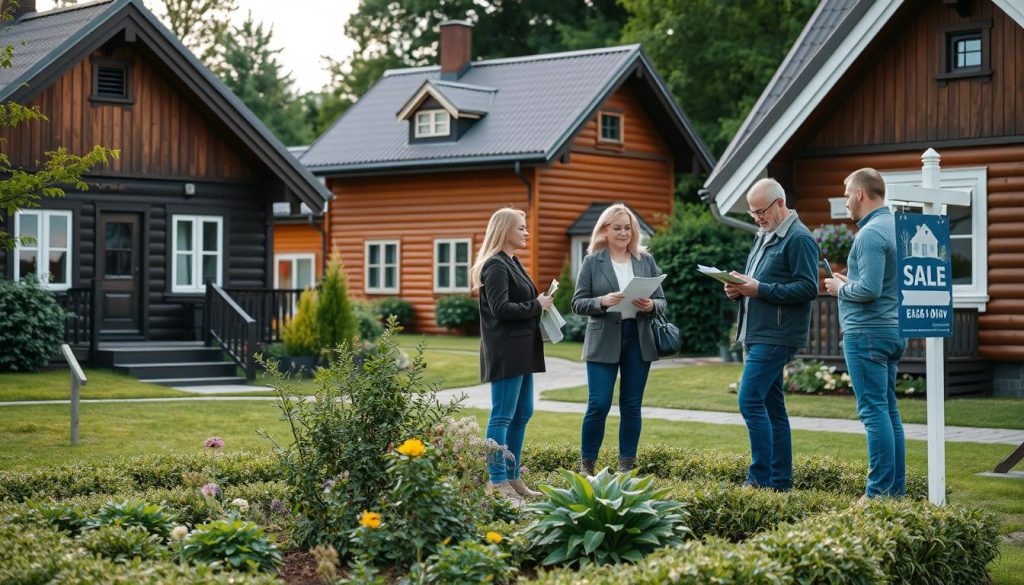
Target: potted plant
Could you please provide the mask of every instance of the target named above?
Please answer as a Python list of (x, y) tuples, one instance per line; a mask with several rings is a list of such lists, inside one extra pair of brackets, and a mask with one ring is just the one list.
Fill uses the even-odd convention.
[(834, 266), (845, 267), (854, 239), (854, 234), (847, 224), (824, 224), (813, 230), (813, 236), (819, 247), (821, 256), (826, 259)]
[(292, 319), (283, 326), (281, 334), (284, 355), (281, 359), (279, 368), (285, 373), (301, 373), (305, 377), (311, 377), (321, 351), (316, 315), (318, 310), (318, 296), (315, 290), (309, 289), (302, 293), (295, 313)]

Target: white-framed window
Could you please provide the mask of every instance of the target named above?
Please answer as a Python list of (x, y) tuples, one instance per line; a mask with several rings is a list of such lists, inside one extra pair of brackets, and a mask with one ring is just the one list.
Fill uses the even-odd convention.
[(466, 292), (470, 291), (469, 278), (469, 271), (471, 260), (472, 240), (468, 239), (441, 239), (435, 240), (434, 251), (434, 292)]
[(390, 240), (386, 241), (366, 241), (365, 246), (365, 279), (364, 290), (368, 293), (382, 293), (395, 294), (399, 293), (399, 263), (400, 245), (398, 241)]
[(31, 276), (36, 277), (44, 288), (51, 290), (66, 290), (71, 287), (72, 261), (72, 229), (73, 213), (68, 210), (19, 210), (14, 217), (14, 238), (28, 237), (33, 239), (32, 243), (17, 243), (14, 254), (14, 281)]
[[(950, 241), (953, 278), (953, 305), (959, 308), (975, 308), (984, 313), (989, 298), (987, 290), (987, 167), (965, 167), (941, 169), (939, 186), (944, 189), (969, 191), (971, 195), (970, 206), (943, 206), (942, 213), (948, 216), (950, 224)], [(886, 185), (921, 185), (921, 171), (881, 172)], [(909, 212), (921, 213), (922, 205), (890, 200), (887, 195), (886, 201), (891, 209), (903, 209)]]
[(599, 125), (599, 142), (609, 142), (619, 144), (623, 143), (623, 134), (622, 130), (623, 120), (623, 115), (615, 113), (601, 112), (598, 119)]
[(281, 254), (275, 255), (275, 273), (274, 286), (278, 289), (305, 289), (316, 286), (315, 269), (316, 255), (311, 253), (304, 254)]
[(172, 293), (201, 293), (205, 291), (205, 281), (210, 280), (221, 286), (223, 273), (223, 218), (218, 216), (174, 215), (172, 221)]
[(571, 237), (571, 271), (574, 282), (578, 281), (579, 270), (584, 258), (587, 254), (587, 248), (590, 242), (590, 235), (577, 235)]
[(414, 136), (418, 138), (450, 136), (450, 114), (444, 109), (421, 110), (415, 114), (415, 119)]

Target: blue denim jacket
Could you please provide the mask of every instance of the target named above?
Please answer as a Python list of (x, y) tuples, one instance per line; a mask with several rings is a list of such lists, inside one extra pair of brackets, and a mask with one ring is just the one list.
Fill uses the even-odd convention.
[(838, 294), (840, 324), (844, 333), (879, 332), (883, 330), (898, 330), (898, 271), (894, 217), (886, 206), (873, 211), (858, 222), (859, 231), (856, 236), (847, 261), (849, 283), (842, 286)]
[(748, 256), (746, 273), (759, 281), (758, 296), (740, 303), (738, 340), (746, 344), (764, 343), (799, 348), (806, 346), (809, 332), (811, 302), (817, 298), (819, 249), (810, 232), (793, 211), (759, 250), (756, 244)]

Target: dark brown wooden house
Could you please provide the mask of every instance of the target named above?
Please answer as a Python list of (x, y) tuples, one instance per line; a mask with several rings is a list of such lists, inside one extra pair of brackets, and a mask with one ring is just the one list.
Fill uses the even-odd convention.
[[(782, 181), (796, 209), (809, 226), (846, 221), (832, 217), (828, 198), (842, 196), (844, 177), (865, 165), (879, 169), (889, 184), (919, 183), (922, 152), (932, 147), (941, 154), (941, 187), (972, 191), (971, 207), (951, 210), (955, 321), (953, 338), (947, 341), (947, 388), (1024, 395), (1024, 219), (1024, 7), (1015, 0), (823, 0), (706, 183), (714, 208), (722, 213), (743, 211), (745, 191), (763, 172)], [(842, 364), (833, 317), (829, 317), (831, 299), (823, 299), (808, 354)], [(923, 371), (922, 344), (914, 342), (902, 368)]]
[(222, 291), (274, 287), (272, 203), (281, 201), (320, 210), (329, 193), (284, 147), (253, 114), (170, 33), (139, 0), (111, 0), (37, 13), (32, 2), (21, 1), (18, 17), (0, 33), (0, 43), (14, 43), (13, 67), (0, 70), (0, 98), (39, 108), (50, 120), (0, 132), (13, 165), (31, 170), (46, 152), (63, 146), (72, 152), (89, 151), (95, 144), (120, 150), (120, 157), (107, 168), (98, 168), (86, 178), (88, 191), (68, 190), (65, 198), (42, 200), (39, 208), (25, 209), (3, 220), (2, 228), (18, 236), (33, 236), (37, 242), (0, 255), (0, 276), (10, 279), (38, 278), (81, 318), (70, 333), (80, 337), (88, 330), (93, 338), (76, 340), (95, 351), (97, 342), (120, 340), (186, 340), (211, 334), (200, 330), (208, 303), (208, 280)]
[(616, 200), (628, 203), (650, 230), (671, 212), (677, 174), (708, 172), (712, 158), (639, 45), (491, 60), (472, 61), (471, 25), (459, 20), (441, 24), (440, 66), (390, 70), (300, 158), (316, 176), (324, 177), (334, 196), (327, 214), (328, 246), (339, 252), (347, 270), (352, 291), (369, 299), (398, 296), (414, 304), (416, 330), (436, 332), (435, 302), (445, 295), (470, 293), (468, 273), (492, 212), (511, 204), (527, 212), (529, 247), (520, 257), (539, 286), (545, 287), (568, 263), (579, 264), (600, 211)]

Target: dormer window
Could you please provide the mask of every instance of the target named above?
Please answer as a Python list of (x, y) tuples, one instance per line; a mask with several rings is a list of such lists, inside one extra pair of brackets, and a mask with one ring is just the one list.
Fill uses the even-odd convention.
[(451, 131), (451, 116), (445, 109), (437, 109), (435, 110), (424, 110), (416, 113), (415, 118), (415, 138), (445, 137), (450, 135)]
[(97, 101), (125, 103), (129, 103), (133, 100), (130, 91), (130, 64), (125, 61), (104, 59), (93, 61), (93, 87), (92, 100)]

